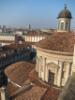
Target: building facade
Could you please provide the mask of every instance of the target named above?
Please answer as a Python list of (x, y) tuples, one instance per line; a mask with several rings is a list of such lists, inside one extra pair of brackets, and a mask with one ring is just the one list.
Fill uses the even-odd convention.
[(37, 44), (36, 45), (35, 47), (37, 51), (36, 66), (36, 70), (38, 73), (38, 77), (42, 80), (48, 83), (49, 84), (55, 85), (59, 87), (64, 86), (69, 76), (71, 75), (72, 71), (73, 54), (73, 53), (75, 41), (74, 37), (75, 37), (73, 33), (70, 32), (70, 24), (72, 16), (70, 11), (65, 6), (64, 10), (61, 11), (58, 16), (57, 28), (57, 32), (55, 33), (54, 34), (54, 35), (49, 38), (48, 38)]
[(71, 74), (72, 68), (72, 60), (73, 56), (72, 53), (64, 52), (65, 53), (61, 52), (53, 51), (40, 48), (36, 48), (37, 50), (37, 56), (36, 60), (37, 58), (36, 63), (36, 70), (38, 73), (38, 77), (44, 81), (50, 84), (58, 86), (64, 86), (68, 78)]

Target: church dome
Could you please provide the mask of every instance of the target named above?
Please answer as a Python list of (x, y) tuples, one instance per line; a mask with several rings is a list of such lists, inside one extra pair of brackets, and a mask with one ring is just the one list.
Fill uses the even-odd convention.
[(65, 5), (64, 10), (62, 10), (59, 14), (57, 18), (72, 18), (72, 14), (71, 13), (67, 8)]
[(68, 52), (73, 53), (75, 41), (75, 35), (72, 33), (65, 33), (61, 32), (63, 33), (57, 32), (59, 33), (55, 33), (51, 36), (45, 39), (40, 41), (41, 42), (36, 43), (36, 46), (41, 48), (44, 49), (55, 51), (66, 52)]

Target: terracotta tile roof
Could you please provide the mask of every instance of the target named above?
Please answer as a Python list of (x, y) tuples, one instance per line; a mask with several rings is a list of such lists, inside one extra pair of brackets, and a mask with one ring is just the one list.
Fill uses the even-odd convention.
[(20, 48), (24, 47), (31, 46), (31, 43), (27, 42), (21, 44), (13, 43), (9, 45), (6, 45), (5, 48), (12, 49)]
[[(9, 81), (6, 89), (7, 89), (7, 92), (9, 96), (13, 95), (13, 93), (19, 89), (17, 86), (15, 86), (10, 82)], [(0, 100), (1, 100), (1, 88), (0, 90)]]
[(20, 100), (41, 100), (42, 95), (45, 93), (46, 89), (45, 88), (41, 88), (37, 86), (34, 86), (28, 90), (26, 90), (18, 95), (14, 98), (12, 99), (15, 100), (13, 99)]
[(29, 80), (34, 84), (35, 84), (40, 87), (47, 88), (47, 84), (43, 84), (45, 83), (42, 81), (40, 81), (39, 77), (38, 79), (38, 74), (35, 70), (34, 68), (29, 74)]
[(72, 33), (56, 33), (51, 36), (45, 39), (40, 41), (41, 42), (36, 43), (36, 46), (44, 49), (52, 50), (56, 51), (69, 52), (73, 52), (75, 41), (75, 35)]
[(0, 43), (13, 43), (15, 41), (7, 40), (0, 40)]
[(46, 90), (42, 97), (41, 96), (41, 100), (57, 100), (58, 97), (60, 92), (62, 91), (58, 88), (54, 87), (50, 85), (50, 86), (45, 83), (44, 82), (39, 80), (37, 74), (37, 72), (33, 71), (35, 72), (31, 72), (30, 75), (30, 80), (35, 84), (41, 88), (41, 87), (46, 89)]
[(19, 62), (16, 63), (11, 65), (5, 69), (5, 72), (9, 79), (10, 79), (14, 82), (22, 86), (23, 84), (24, 86), (24, 82), (28, 79), (29, 76), (28, 76), (30, 72), (34, 67), (36, 65), (23, 61)]
[(42, 100), (40, 99), (44, 100), (48, 100), (48, 98), (50, 98), (49, 100), (51, 99), (52, 100), (58, 100), (56, 99), (58, 96), (59, 92), (60, 91), (51, 87), (50, 88), (46, 85), (39, 81), (36, 71), (33, 69), (35, 69), (34, 65), (35, 66), (34, 64), (28, 62), (22, 61), (23, 62), (18, 62), (14, 64), (13, 64), (5, 69), (5, 73), (8, 77), (10, 80), (10, 81), (14, 81), (13, 82), (18, 84), (22, 86), (23, 87), (27, 81), (28, 80), (34, 84), (31, 89), (30, 87), (28, 90), (23, 89), (25, 90), (20, 91), (20, 93), (16, 94), (18, 90), (19, 92), (20, 87), (14, 86), (14, 84), (10, 84), (12, 83), (8, 84), (8, 85), (7, 87), (9, 95), (14, 99), (12, 100), (16, 99), (17, 100), (31, 100), (32, 97), (32, 100)]
[(58, 100), (58, 98), (60, 91), (59, 89), (56, 89), (52, 87), (50, 87), (50, 89), (49, 87), (42, 98), (42, 100)]
[(19, 87), (14, 85), (10, 82), (8, 82), (7, 89), (7, 91), (10, 97), (11, 96), (19, 89)]
[[(25, 85), (26, 81), (26, 79), (27, 81), (29, 76), (29, 80), (30, 79), (29, 75), (32, 70), (33, 70), (35, 65), (31, 63), (26, 62), (22, 61), (24, 62), (18, 62), (14, 64), (13, 64), (7, 68), (6, 67), (5, 72), (9, 79), (11, 79), (13, 82), (18, 84), (22, 86), (23, 87)], [(32, 86), (32, 88), (30, 88), (27, 90), (23, 89), (25, 90), (20, 91), (20, 93), (16, 94), (17, 92), (20, 88), (16, 87), (12, 84), (10, 84), (12, 83), (8, 84), (7, 89), (9, 94), (12, 98), (14, 100), (14, 99), (19, 100), (31, 100), (32, 97), (32, 100), (40, 100), (41, 98), (44, 94), (46, 90), (47, 89), (43, 87), (39, 87), (41, 86), (35, 84), (35, 85)], [(37, 82), (38, 84), (38, 81)]]

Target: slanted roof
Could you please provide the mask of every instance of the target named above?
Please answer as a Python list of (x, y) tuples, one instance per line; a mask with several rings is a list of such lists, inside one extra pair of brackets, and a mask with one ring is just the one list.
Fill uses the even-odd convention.
[(66, 32), (68, 33), (64, 32), (61, 33), (59, 31), (57, 34), (57, 32), (55, 33), (49, 37), (45, 39), (40, 41), (41, 42), (36, 43), (36, 47), (39, 47), (43, 49), (51, 50), (56, 51), (67, 52), (71, 52), (72, 53), (74, 49), (75, 40), (75, 36), (74, 33), (70, 32), (71, 33)]
[[(36, 74), (37, 74), (34, 69), (36, 68), (34, 67), (35, 65), (31, 63), (23, 61), (20, 62), (18, 62), (16, 63), (11, 65), (5, 69), (5, 73), (8, 77), (9, 78), (11, 83), (7, 86), (8, 93), (12, 99), (12, 100), (16, 99), (17, 100), (31, 100), (29, 99), (36, 100), (42, 100), (40, 99), (44, 100), (48, 100), (48, 98), (52, 100), (57, 100), (59, 93), (60, 92), (59, 89), (56, 89), (51, 86), (49, 87), (51, 88), (47, 87), (49, 86), (39, 80)], [(31, 88), (29, 86), (29, 89), (25, 90), (27, 89), (23, 88), (26, 84), (26, 82), (27, 84), (29, 79), (29, 82), (33, 84)], [(15, 83), (17, 84), (14, 84)]]
[(34, 67), (35, 65), (31, 63), (23, 61), (19, 61), (21, 62), (18, 62), (14, 64), (11, 65), (5, 69), (5, 73), (9, 79), (17, 84), (22, 86), (23, 84), (24, 86), (24, 82), (28, 79), (29, 76), (28, 76), (31, 70), (35, 68)]

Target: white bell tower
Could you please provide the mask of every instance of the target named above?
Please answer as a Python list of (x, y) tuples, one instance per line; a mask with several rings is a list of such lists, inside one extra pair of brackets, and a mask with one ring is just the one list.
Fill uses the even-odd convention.
[(72, 16), (70, 11), (68, 10), (66, 4), (64, 8), (61, 12), (60, 12), (57, 18), (57, 32), (70, 32), (71, 20)]

